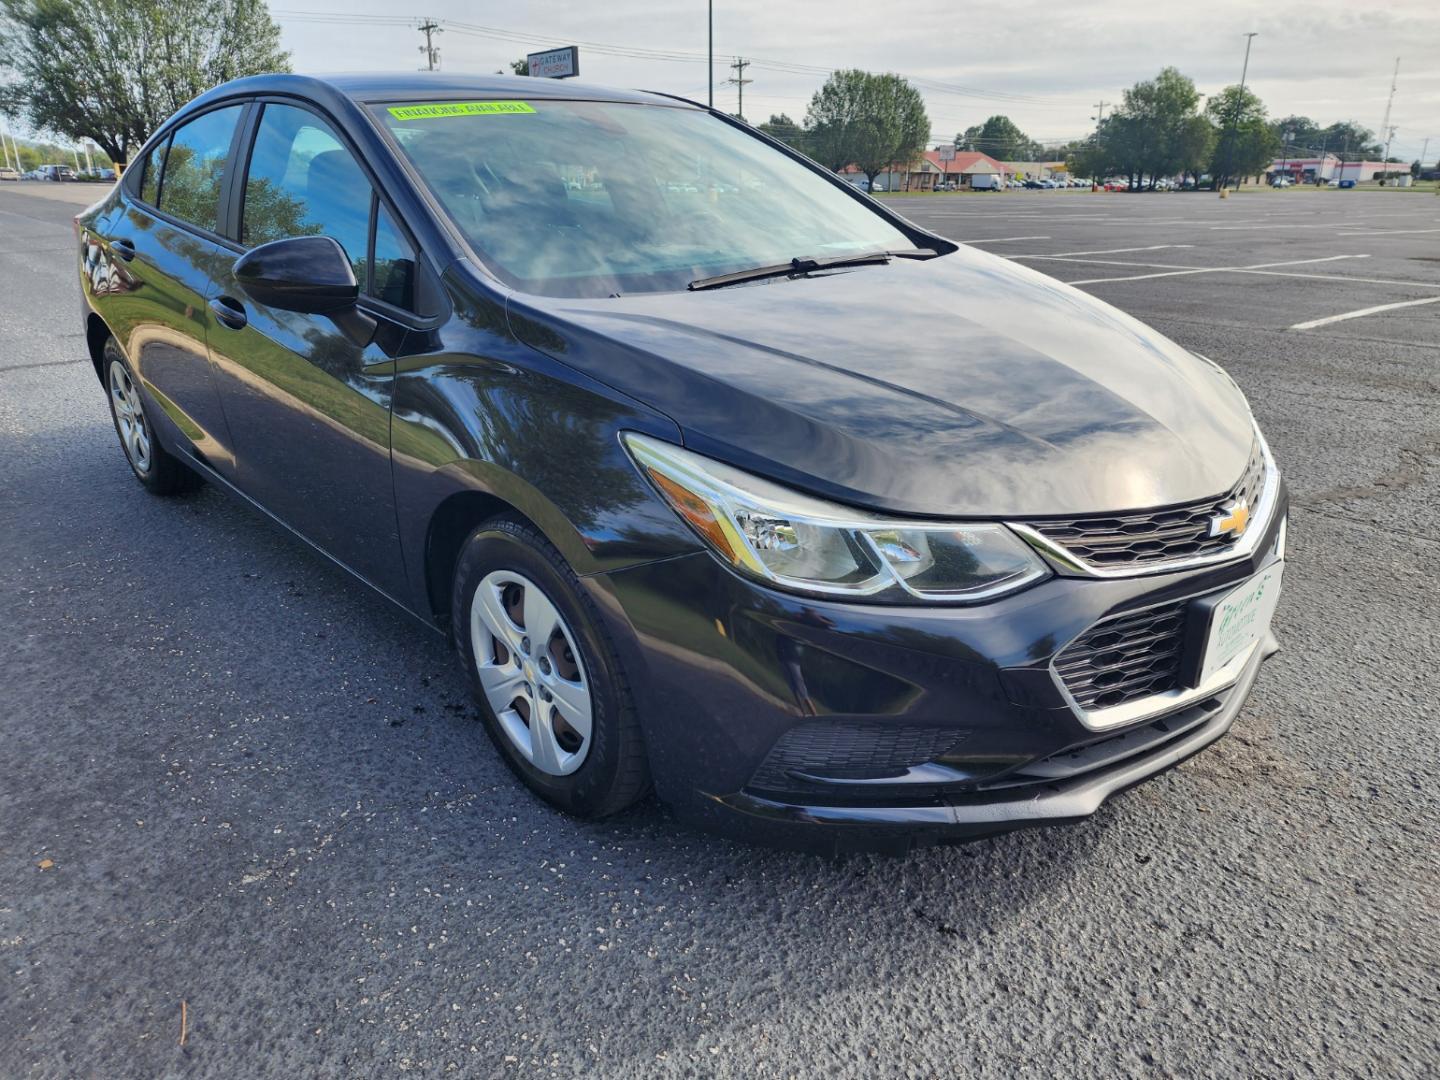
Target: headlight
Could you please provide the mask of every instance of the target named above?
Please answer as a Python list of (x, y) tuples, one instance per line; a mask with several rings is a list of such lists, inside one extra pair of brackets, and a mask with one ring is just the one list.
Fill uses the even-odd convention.
[(627, 432), (621, 437), (636, 463), (674, 510), (725, 560), (744, 573), (785, 589), (843, 597), (964, 603), (988, 599), (1019, 589), (1049, 575), (1048, 569), (1025, 543), (1001, 524), (968, 522), (936, 523), (888, 519), (810, 497), (665, 442)]

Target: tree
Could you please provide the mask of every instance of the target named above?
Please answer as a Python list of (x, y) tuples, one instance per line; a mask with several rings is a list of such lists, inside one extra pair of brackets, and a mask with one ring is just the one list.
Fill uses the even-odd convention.
[(290, 70), (289, 54), (280, 47), (280, 31), (262, 0), (0, 0), (0, 69), (8, 78), (0, 93), (0, 111), (23, 117), (33, 129), (51, 131), (70, 140), (90, 139), (121, 164), (173, 111), (211, 87), (245, 75)]
[(1200, 97), (1193, 81), (1173, 67), (1165, 67), (1153, 80), (1143, 81), (1124, 91), (1120, 113), (1132, 123), (1130, 172), (1137, 182), (1147, 174), (1152, 191), (1159, 178), (1179, 171), (1179, 154), (1188, 123), (1195, 116)]
[(1206, 116), (1220, 129), (1210, 167), (1215, 187), (1223, 187), (1235, 178), (1259, 174), (1271, 163), (1280, 147), (1280, 140), (1266, 121), (1266, 109), (1258, 97), (1251, 90), (1232, 85), (1210, 98), (1206, 107)]
[(1326, 131), (1308, 117), (1292, 115), (1271, 122), (1271, 126), (1276, 135), (1284, 142), (1298, 150), (1319, 152), (1326, 141)]
[(772, 114), (767, 122), (758, 125), (760, 131), (764, 132), (779, 141), (792, 146), (799, 146), (805, 134), (803, 128), (786, 114)]
[(528, 58), (521, 58), (510, 63), (510, 73), (519, 76), (528, 76), (530, 75)]
[(1029, 137), (1012, 121), (1005, 115), (993, 115), (981, 125), (973, 126), (955, 137), (955, 146), (959, 149), (982, 152), (1002, 161), (1030, 161), (1041, 160), (1044, 150), (1039, 143)]
[(1189, 118), (1179, 132), (1175, 146), (1174, 167), (1183, 177), (1193, 176), (1198, 187), (1200, 176), (1212, 158), (1217, 138), (1217, 131), (1209, 119), (1201, 114)]
[(1384, 149), (1374, 141), (1375, 137), (1371, 130), (1353, 121), (1345, 121), (1332, 124), (1323, 130), (1322, 137), (1329, 151), (1334, 152), (1344, 160), (1363, 160), (1368, 157), (1377, 157)]
[(878, 75), (855, 69), (835, 72), (811, 99), (806, 118), (810, 156), (835, 171), (853, 163), (863, 171), (872, 185), (876, 175), (895, 164), (907, 165), (920, 156), (929, 140), (930, 125), (921, 94), (904, 78), (891, 74)]

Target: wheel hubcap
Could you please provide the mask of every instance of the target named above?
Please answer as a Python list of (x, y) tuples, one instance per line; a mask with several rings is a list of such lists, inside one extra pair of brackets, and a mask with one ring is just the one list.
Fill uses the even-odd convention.
[(518, 572), (502, 570), (485, 575), (474, 593), (470, 615), (472, 650), (483, 691), (505, 734), (528, 762), (547, 774), (559, 776), (574, 772), (584, 761), (590, 745), (593, 716), (591, 690), (571, 629), (540, 587)]
[(133, 466), (142, 473), (148, 472), (151, 464), (151, 436), (138, 392), (127, 371), (122, 364), (117, 362), (110, 365), (110, 386), (112, 407), (124, 449)]

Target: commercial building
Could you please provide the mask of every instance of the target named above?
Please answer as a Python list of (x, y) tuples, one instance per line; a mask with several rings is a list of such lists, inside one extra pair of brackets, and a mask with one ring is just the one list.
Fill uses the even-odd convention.
[(1341, 161), (1337, 155), (1328, 153), (1320, 157), (1276, 158), (1266, 172), (1270, 180), (1283, 175), (1298, 183), (1314, 183), (1318, 180), (1322, 182), (1332, 180), (1351, 180), (1361, 182), (1373, 180), (1378, 172), (1407, 171), (1407, 166), (1403, 164), (1372, 161)]
[[(1008, 175), (1011, 171), (1005, 164), (983, 153), (956, 151), (953, 158), (942, 160), (940, 150), (927, 150), (923, 156), (907, 166), (897, 163), (875, 177), (876, 190), (897, 191), (934, 191), (949, 183), (964, 188), (969, 188), (975, 175)], [(857, 166), (851, 165), (839, 171), (848, 182), (857, 183), (864, 179), (864, 173)]]

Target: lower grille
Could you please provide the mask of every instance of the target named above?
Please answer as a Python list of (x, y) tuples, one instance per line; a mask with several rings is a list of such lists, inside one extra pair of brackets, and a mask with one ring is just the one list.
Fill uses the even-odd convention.
[(1187, 599), (1097, 623), (1058, 654), (1053, 667), (1076, 703), (1086, 711), (1109, 708), (1176, 688), (1184, 647)]
[(968, 732), (951, 728), (905, 726), (859, 721), (810, 721), (795, 726), (777, 741), (750, 781), (750, 787), (769, 790), (784, 790), (796, 787), (794, 773), (843, 779), (877, 778), (904, 773), (906, 769), (938, 759), (968, 736)]

